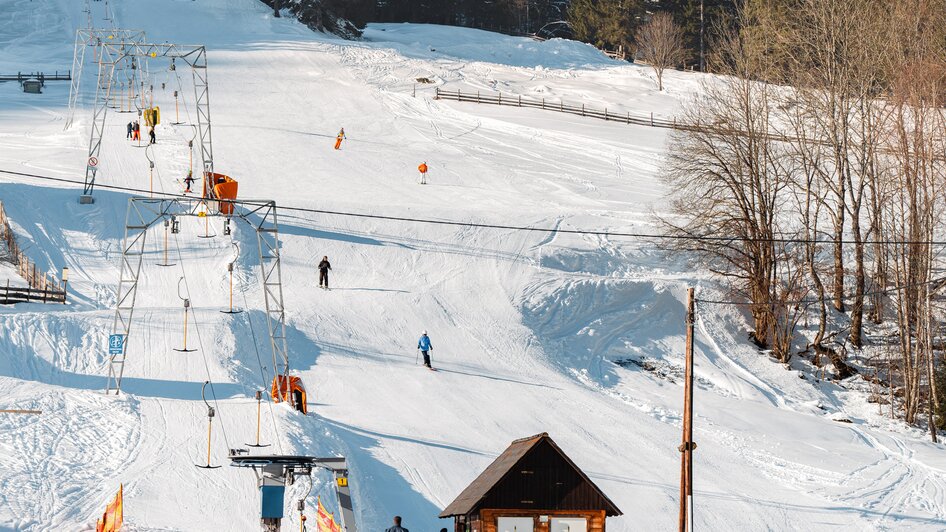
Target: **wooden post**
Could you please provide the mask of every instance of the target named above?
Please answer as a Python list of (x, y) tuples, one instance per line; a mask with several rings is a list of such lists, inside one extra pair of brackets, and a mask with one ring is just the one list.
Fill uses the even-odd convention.
[(694, 290), (691, 286), (687, 293), (685, 361), (683, 428), (682, 443), (678, 449), (681, 453), (681, 474), (680, 495), (679, 532), (692, 532), (692, 516), (693, 512), (692, 501), (692, 452), (697, 446), (692, 440), (693, 382), (693, 350), (695, 313), (694, 308)]

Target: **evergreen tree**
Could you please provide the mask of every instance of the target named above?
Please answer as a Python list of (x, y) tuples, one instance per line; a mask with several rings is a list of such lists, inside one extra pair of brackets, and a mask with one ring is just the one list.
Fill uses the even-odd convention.
[(700, 31), (701, 27), (700, 14), (701, 2), (703, 6), (704, 53), (708, 57), (711, 40), (711, 36), (717, 24), (733, 16), (736, 12), (736, 0), (659, 0), (656, 4), (657, 10), (671, 13), (674, 17), (674, 21), (682, 28), (684, 36), (684, 43), (689, 53), (689, 63), (698, 63), (700, 52)]
[(568, 13), (568, 19), (574, 31), (576, 39), (590, 43), (600, 48), (614, 49), (620, 46), (628, 47), (633, 41), (633, 36), (637, 28), (642, 22), (646, 14), (643, 0), (572, 0)]

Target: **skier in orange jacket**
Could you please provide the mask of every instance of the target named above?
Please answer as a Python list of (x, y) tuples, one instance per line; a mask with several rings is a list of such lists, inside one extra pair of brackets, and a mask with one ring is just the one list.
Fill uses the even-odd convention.
[(341, 144), (343, 140), (347, 138), (345, 135), (344, 128), (341, 128), (341, 129), (337, 136), (336, 141), (334, 148), (336, 150), (340, 149)]

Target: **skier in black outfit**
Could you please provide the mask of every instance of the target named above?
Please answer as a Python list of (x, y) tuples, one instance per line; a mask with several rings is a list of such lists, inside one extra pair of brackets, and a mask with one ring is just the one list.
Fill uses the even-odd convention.
[(134, 127), (132, 122), (127, 123), (127, 132), (126, 139), (133, 139), (133, 133)]
[(151, 144), (157, 143), (156, 142), (156, 137), (154, 128), (153, 126), (149, 129), (150, 143)]
[(190, 194), (191, 190), (191, 187), (195, 180), (192, 175), (192, 171), (189, 170), (189, 171), (187, 175), (184, 180), (185, 186), (186, 184), (186, 188), (185, 192)]
[(328, 278), (328, 271), (332, 269), (329, 261), (328, 260), (327, 256), (324, 256), (322, 260), (318, 265), (319, 273), (319, 284), (320, 288), (329, 289)]

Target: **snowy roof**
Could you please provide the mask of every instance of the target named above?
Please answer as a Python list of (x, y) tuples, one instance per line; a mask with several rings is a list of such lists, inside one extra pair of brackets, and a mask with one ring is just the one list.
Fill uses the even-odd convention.
[[(526, 459), (531, 452), (545, 443), (554, 450), (556, 455), (576, 473), (584, 485), (595, 495), (599, 497), (607, 516), (623, 515), (614, 504), (568, 457), (555, 443), (547, 433), (541, 433), (536, 435), (516, 440), (501, 454), (465, 489), (457, 497), (439, 516), (443, 518), (469, 514), (476, 511), (493, 491)], [(541, 508), (547, 510), (553, 508)]]

